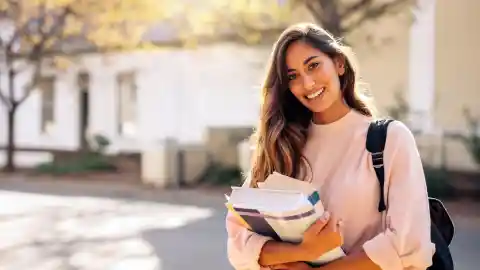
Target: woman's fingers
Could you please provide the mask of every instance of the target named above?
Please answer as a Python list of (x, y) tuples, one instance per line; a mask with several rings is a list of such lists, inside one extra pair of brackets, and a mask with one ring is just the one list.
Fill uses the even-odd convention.
[(324, 227), (328, 224), (330, 219), (330, 215), (329, 212), (325, 211), (321, 218), (319, 219), (307, 229), (307, 233), (310, 235), (315, 235), (319, 233), (323, 230)]

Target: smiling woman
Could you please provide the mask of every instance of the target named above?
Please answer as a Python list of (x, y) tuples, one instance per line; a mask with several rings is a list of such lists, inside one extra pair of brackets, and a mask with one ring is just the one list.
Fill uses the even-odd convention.
[[(301, 170), (306, 170), (302, 156), (302, 150), (307, 140), (307, 132), (311, 122), (318, 124), (326, 124), (334, 122), (346, 115), (349, 110), (353, 109), (363, 115), (372, 117), (374, 109), (359, 87), (357, 75), (347, 47), (340, 44), (325, 30), (310, 24), (298, 24), (284, 31), (275, 45), (271, 64), (263, 90), (264, 103), (262, 107), (262, 118), (256, 134), (257, 139), (262, 143), (257, 145), (257, 158), (256, 163), (252, 170), (252, 184), (267, 177), (274, 169), (292, 177), (298, 176)], [(283, 151), (277, 152), (278, 148)]]
[(263, 89), (262, 111), (255, 135), (256, 142), (250, 174), (244, 185), (255, 188), (271, 174), (277, 172), (304, 181), (310, 181), (319, 192), (321, 200), (328, 214), (304, 232), (302, 242), (296, 244), (277, 241), (244, 228), (239, 220), (231, 213), (227, 214), (228, 248), (229, 260), (235, 269), (288, 269), (292, 270), (311, 269), (305, 262), (320, 257), (341, 242), (347, 256), (325, 265), (323, 269), (341, 270), (345, 269), (368, 270), (424, 270), (432, 264), (432, 257), (435, 248), (430, 239), (430, 220), (428, 200), (423, 169), (413, 135), (404, 124), (396, 120), (390, 125), (382, 159), (384, 168), (386, 212), (378, 212), (380, 190), (372, 161), (372, 155), (366, 148), (366, 138), (369, 127), (373, 120), (373, 107), (367, 103), (359, 86), (357, 74), (347, 49), (325, 30), (313, 24), (299, 24), (286, 29), (275, 44)]

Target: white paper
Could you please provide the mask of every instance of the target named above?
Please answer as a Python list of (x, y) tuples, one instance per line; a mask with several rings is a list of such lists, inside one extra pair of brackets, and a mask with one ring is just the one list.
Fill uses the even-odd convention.
[[(263, 182), (258, 184), (259, 188), (241, 187), (232, 187), (232, 193), (228, 201), (233, 205), (237, 207), (258, 210), (261, 214), (265, 215), (265, 219), (277, 234), (284, 241), (298, 243), (302, 241), (303, 233), (324, 213), (324, 209), (321, 199), (313, 206), (308, 198), (316, 189), (312, 184), (305, 182), (274, 172)], [(346, 255), (340, 246), (328, 252), (312, 263), (317, 265), (321, 265), (342, 257)], [(291, 217), (288, 221), (277, 217), (288, 217)], [(296, 216), (303, 214), (303, 217)], [(307, 215), (304, 213), (312, 213)]]

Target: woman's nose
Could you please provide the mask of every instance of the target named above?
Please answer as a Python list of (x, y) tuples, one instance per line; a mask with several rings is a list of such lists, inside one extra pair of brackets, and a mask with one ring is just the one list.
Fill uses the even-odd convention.
[(313, 88), (315, 84), (315, 81), (310, 77), (312, 76), (304, 76), (303, 79), (304, 88), (308, 90), (314, 89)]

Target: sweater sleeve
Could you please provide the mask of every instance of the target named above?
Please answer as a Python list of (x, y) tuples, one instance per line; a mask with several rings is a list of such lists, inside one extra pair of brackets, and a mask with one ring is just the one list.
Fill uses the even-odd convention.
[(227, 253), (230, 264), (237, 270), (257, 270), (268, 269), (260, 266), (258, 261), (259, 259), (261, 250), (264, 244), (271, 239), (271, 238), (260, 235), (253, 232), (244, 227), (237, 219), (238, 218), (229, 212), (226, 219), (226, 225), (228, 237), (227, 244)]
[(426, 183), (421, 159), (413, 135), (407, 127), (401, 122), (394, 122), (389, 126), (384, 155), (385, 173), (385, 185), (387, 189), (385, 198), (387, 198), (386, 229), (378, 235), (364, 244), (363, 248), (368, 257), (383, 270), (400, 270), (407, 269), (424, 270), (432, 264), (432, 258), (435, 248), (430, 237), (430, 218)]
[[(261, 267), (258, 261), (259, 261), (260, 254), (264, 244), (273, 238), (263, 236), (255, 233), (245, 227), (237, 217), (229, 211), (228, 212), (226, 218), (227, 240), (227, 252), (228, 260), (235, 270), (265, 270), (270, 268)], [(250, 184), (249, 179), (244, 182), (243, 186), (247, 186)]]

